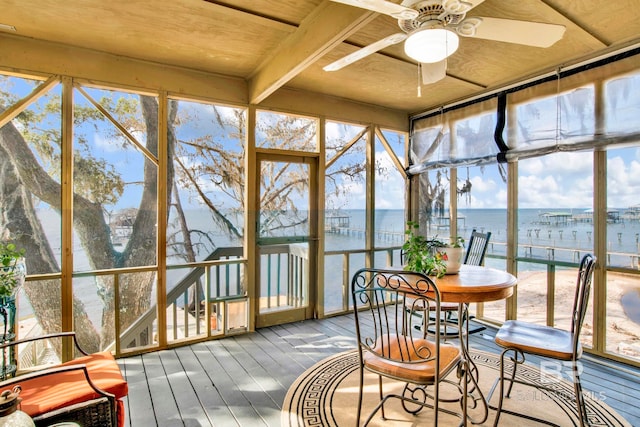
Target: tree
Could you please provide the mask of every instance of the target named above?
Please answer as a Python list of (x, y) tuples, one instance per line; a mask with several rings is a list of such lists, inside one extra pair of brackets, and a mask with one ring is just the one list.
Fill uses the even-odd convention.
[[(60, 179), (55, 179), (59, 172), (61, 153), (60, 133), (40, 126), (60, 105), (59, 98), (53, 95), (42, 107), (40, 111), (22, 114), (16, 119), (20, 129), (11, 121), (0, 130), (0, 146), (7, 156), (3, 156), (2, 225), (17, 237), (17, 244), (27, 250), (27, 268), (29, 272), (42, 274), (60, 271), (32, 201), (44, 202), (58, 213), (62, 212)], [(99, 270), (155, 264), (156, 241), (147, 237), (155, 235), (157, 179), (158, 175), (157, 167), (147, 158), (144, 164), (144, 179), (140, 207), (136, 216), (129, 242), (122, 252), (116, 251), (111, 240), (109, 225), (105, 221), (104, 204), (116, 200), (121, 193), (123, 184), (116, 171), (102, 160), (81, 154), (86, 141), (79, 137), (76, 141), (76, 154), (74, 158), (74, 230), (84, 248), (91, 269)], [(97, 337), (95, 329), (88, 318), (81, 301), (74, 299), (74, 322), (84, 346), (92, 352), (105, 347), (114, 341), (114, 285), (110, 276), (97, 276), (97, 286), (104, 305), (101, 337)], [(149, 308), (151, 291), (155, 279), (152, 271), (121, 276), (120, 285), (120, 323), (126, 326)], [(39, 322), (46, 332), (60, 330), (60, 287), (58, 282), (49, 280), (25, 285), (25, 292), (33, 307)], [(157, 152), (157, 103), (153, 97), (140, 96), (142, 121), (135, 123), (147, 130), (146, 148), (151, 152)], [(97, 110), (84, 109), (77, 106), (75, 112), (76, 124), (89, 118), (105, 120)], [(114, 110), (124, 117), (129, 113), (127, 106), (121, 105)], [(176, 143), (169, 132), (169, 147)], [(173, 172), (171, 167), (167, 177), (172, 180)]]
[[(74, 131), (73, 230), (85, 252), (91, 271), (155, 265), (158, 180), (159, 170), (152, 157), (158, 153), (158, 102), (153, 96), (118, 97), (111, 93), (98, 100), (99, 108), (76, 102), (74, 106)], [(233, 237), (241, 238), (243, 225), (232, 221), (231, 211), (244, 212), (244, 143), (238, 151), (229, 150), (227, 144), (230, 139), (245, 142), (246, 122), (244, 110), (234, 108), (234, 114), (222, 114), (222, 108), (213, 107), (217, 131), (194, 138), (177, 138), (175, 130), (195, 119), (187, 113), (179, 113), (179, 102), (170, 100), (168, 107), (167, 151), (169, 159), (167, 174), (167, 205), (176, 211), (176, 224), (168, 240), (172, 254), (184, 254), (185, 261), (194, 261), (198, 253), (209, 253), (217, 243), (208, 231), (189, 227), (182, 204), (183, 190), (205, 207), (220, 228)], [(31, 275), (60, 272), (55, 252), (37, 213), (37, 205), (46, 204), (61, 215), (62, 206), (60, 110), (60, 96), (49, 95), (0, 129), (0, 188), (1, 226), (9, 230), (19, 246), (27, 250), (27, 269)], [(111, 275), (97, 275), (95, 281), (103, 305), (100, 334), (94, 327), (81, 301), (74, 297), (74, 322), (83, 346), (90, 351), (100, 350), (114, 342), (115, 306), (115, 284)], [(82, 134), (82, 126), (91, 126), (111, 144), (132, 145), (130, 136), (143, 137), (137, 150), (145, 152), (141, 182), (126, 182), (115, 165), (91, 153), (91, 137)], [(119, 275), (119, 319), (121, 328), (126, 328), (150, 308), (152, 291), (156, 280), (155, 271)], [(61, 330), (60, 283), (56, 280), (29, 281), (24, 289), (39, 322), (46, 332)], [(292, 143), (308, 146), (315, 137), (315, 128), (290, 116), (281, 116), (278, 120), (267, 122), (259, 132), (276, 148), (289, 148)], [(126, 245), (119, 251), (114, 245), (107, 213), (120, 202), (125, 189), (136, 185), (139, 195)], [(267, 209), (279, 210), (290, 209), (297, 193), (304, 190), (304, 180), (297, 173), (289, 173), (285, 182), (276, 187), (263, 189), (262, 196)], [(15, 101), (11, 89), (0, 92), (0, 114)], [(351, 175), (365, 166), (351, 164), (332, 172)], [(232, 209), (225, 209), (216, 196), (220, 191), (235, 203)], [(269, 228), (295, 226), (295, 222), (279, 222), (264, 224)], [(264, 170), (269, 182), (286, 171)], [(109, 122), (108, 115), (122, 127), (105, 127)], [(305, 221), (298, 211), (292, 214), (300, 221)], [(217, 192), (209, 191), (213, 182)]]

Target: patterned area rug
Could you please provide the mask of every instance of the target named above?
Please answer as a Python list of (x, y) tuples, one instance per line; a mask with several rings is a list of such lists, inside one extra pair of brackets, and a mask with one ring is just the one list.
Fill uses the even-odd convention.
[[(329, 427), (355, 427), (358, 395), (358, 357), (356, 351), (347, 351), (323, 360), (304, 372), (290, 388), (284, 401), (282, 412), (282, 427), (316, 426)], [(562, 427), (579, 425), (575, 405), (571, 400), (573, 395), (573, 384), (567, 381), (557, 381), (554, 386), (558, 390), (553, 393), (540, 391), (533, 388), (515, 384), (510, 399), (505, 399), (504, 408), (523, 414), (545, 419), (551, 423)], [(433, 426), (433, 410), (426, 408), (416, 416), (404, 412), (398, 399), (391, 399), (385, 406), (386, 420), (382, 419), (379, 410), (369, 426)], [(591, 426), (630, 426), (630, 424), (603, 402), (603, 397), (586, 393), (587, 409)], [(499, 356), (474, 350), (472, 357), (478, 368), (480, 381), (480, 390), (486, 396), (498, 375)], [(366, 374), (365, 379), (365, 392), (361, 422), (363, 422), (379, 401), (376, 375)], [(539, 426), (543, 424), (504, 413), (500, 417), (500, 426)], [(545, 381), (538, 369), (528, 365), (518, 367), (518, 375), (532, 381)], [(457, 416), (440, 413), (438, 426), (457, 426), (461, 422)], [(401, 392), (403, 384), (385, 379), (384, 386), (385, 393), (391, 390)], [(493, 426), (495, 411), (489, 410), (488, 419), (480, 426)], [(458, 402), (440, 405), (459, 413), (460, 406)], [(454, 391), (453, 387), (444, 385), (440, 394), (446, 396)], [(498, 392), (495, 392), (490, 404), (496, 405)], [(482, 412), (477, 414), (472, 410), (472, 416), (481, 416)], [(454, 371), (451, 378), (456, 380)]]

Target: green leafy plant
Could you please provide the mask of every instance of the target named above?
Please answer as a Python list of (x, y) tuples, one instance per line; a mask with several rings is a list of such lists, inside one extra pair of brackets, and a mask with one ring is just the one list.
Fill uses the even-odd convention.
[(6, 298), (13, 295), (17, 286), (21, 285), (25, 275), (24, 266), (22, 258), (24, 257), (25, 251), (24, 249), (18, 249), (13, 242), (0, 241), (0, 298)]
[(441, 248), (445, 247), (464, 248), (465, 241), (463, 237), (459, 236), (458, 235), (455, 239), (451, 239), (449, 243), (447, 243), (440, 239), (439, 240), (437, 234), (433, 239), (427, 240), (427, 242), (430, 248)]
[(465, 242), (464, 238), (460, 237), (462, 236), (458, 236), (449, 244), (453, 247), (460, 248), (464, 248)]
[(418, 271), (430, 275), (434, 275), (439, 278), (445, 275), (446, 271), (446, 267), (441, 253), (433, 250), (438, 241), (428, 240), (423, 236), (418, 233), (419, 226), (416, 222), (408, 221), (406, 231), (405, 229), (406, 240), (402, 248), (404, 259), (404, 269), (408, 271)]

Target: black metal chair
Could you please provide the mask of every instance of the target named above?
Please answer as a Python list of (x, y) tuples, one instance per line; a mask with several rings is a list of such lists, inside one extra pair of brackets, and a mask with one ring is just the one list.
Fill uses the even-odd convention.
[[(463, 264), (478, 266), (483, 265), (491, 235), (491, 232), (483, 233), (477, 231), (473, 228), (464, 257)], [(458, 328), (460, 324), (458, 317), (459, 304), (455, 303), (449, 303), (445, 302), (441, 304), (441, 310), (443, 313), (443, 324), (441, 333), (446, 337), (459, 337)], [(487, 328), (474, 322), (474, 324), (469, 326), (468, 334), (472, 334), (480, 332)], [(431, 333), (435, 333), (433, 325), (430, 329)]]
[(478, 266), (483, 265), (486, 253), (492, 232), (481, 233), (473, 229), (468, 244), (463, 262), (465, 264)]
[[(549, 424), (545, 420), (503, 409), (503, 402), (505, 397), (509, 397), (514, 383), (522, 384), (549, 391), (558, 394), (558, 390), (544, 385), (542, 381), (535, 383), (525, 380), (516, 378), (517, 367), (525, 362), (525, 354), (530, 354), (553, 360), (571, 362), (575, 397), (578, 418), (581, 426), (588, 425), (585, 402), (579, 375), (581, 368), (577, 365), (582, 353), (580, 338), (581, 329), (586, 314), (596, 258), (589, 253), (581, 259), (573, 305), (571, 326), (570, 330), (566, 330), (515, 320), (506, 321), (499, 330), (494, 341), (504, 349), (501, 355), (500, 366), (500, 375), (494, 384), (489, 394), (489, 400), (498, 383), (500, 396), (497, 408), (491, 408), (497, 410), (494, 426), (498, 425), (501, 413), (507, 413)], [(509, 353), (513, 353), (510, 359), (512, 366), (512, 370), (508, 377), (505, 376), (505, 359)], [(505, 382), (510, 382), (506, 394), (504, 388)]]
[[(462, 415), (439, 406), (442, 401), (439, 392), (439, 385), (443, 382), (450, 384), (459, 390), (462, 399), (462, 389), (459, 382), (446, 378), (461, 362), (460, 347), (440, 342), (439, 336), (428, 339), (423, 331), (419, 331), (411, 326), (412, 318), (405, 313), (417, 310), (425, 312), (433, 310), (438, 318), (440, 313), (440, 294), (434, 282), (422, 273), (405, 271), (365, 268), (357, 271), (352, 279), (351, 284), (359, 358), (359, 399), (357, 413), (357, 423), (359, 427), (362, 407), (365, 370), (378, 375), (380, 401), (364, 422), (365, 427), (380, 409), (385, 419), (384, 404), (389, 398), (401, 399), (403, 409), (410, 414), (417, 414), (425, 407), (434, 409), (434, 425), (437, 425), (439, 411), (458, 416)], [(402, 393), (383, 393), (382, 377), (405, 383)]]

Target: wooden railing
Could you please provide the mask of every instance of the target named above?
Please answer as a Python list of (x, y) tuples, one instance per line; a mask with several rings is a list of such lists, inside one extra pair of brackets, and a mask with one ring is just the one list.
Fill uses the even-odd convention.
[[(339, 314), (350, 311), (349, 288), (351, 274), (364, 265), (361, 261), (355, 264), (352, 259), (357, 256), (363, 257), (366, 253), (373, 253), (375, 257), (375, 267), (401, 266), (400, 257), (401, 246), (378, 247), (372, 251), (364, 249), (338, 250), (325, 251), (325, 257), (339, 258), (343, 273), (340, 282), (325, 283), (325, 287), (332, 287), (328, 292), (325, 288), (325, 293), (334, 296), (341, 295), (341, 301), (328, 304), (325, 298), (325, 314)], [(548, 277), (552, 277), (550, 284), (553, 288), (553, 279), (557, 267), (577, 268), (581, 257), (590, 251), (586, 249), (565, 248), (541, 245), (533, 245), (529, 243), (520, 243), (516, 260), (520, 263), (527, 263), (542, 271), (547, 271)], [(617, 272), (637, 272), (640, 267), (638, 261), (640, 254), (630, 253), (617, 253), (609, 251), (607, 255), (607, 270)], [(491, 260), (506, 260), (506, 243), (498, 241), (489, 242), (485, 264), (491, 266)], [(629, 263), (625, 266), (608, 265), (614, 255), (620, 260), (628, 257)], [(335, 271), (335, 265), (331, 266)]]
[[(204, 322), (207, 313), (205, 288), (209, 290), (208, 302), (216, 304), (235, 298), (245, 298), (245, 291), (242, 285), (242, 267), (246, 261), (242, 259), (243, 251), (242, 247), (218, 248), (202, 262), (184, 265), (167, 267), (169, 271), (194, 266), (188, 274), (181, 279), (167, 294), (167, 340), (171, 341), (204, 333), (207, 328), (202, 327), (207, 324), (215, 331), (219, 330), (218, 323)], [(140, 347), (151, 343), (157, 318), (157, 306), (153, 305), (119, 336), (122, 349)], [(208, 315), (221, 315), (219, 311)]]
[[(202, 262), (168, 267), (169, 272), (190, 269), (167, 294), (166, 329), (168, 342), (209, 335), (220, 335), (246, 331), (247, 322), (246, 292), (243, 283), (243, 267), (246, 261), (243, 257), (242, 247), (217, 248)], [(308, 254), (304, 246), (284, 244), (261, 247), (262, 289), (260, 293), (260, 309), (276, 309), (280, 307), (298, 307), (306, 303), (306, 271), (308, 267)], [(341, 259), (342, 275), (338, 280), (324, 284), (332, 301), (325, 300), (324, 315), (349, 311), (349, 283), (352, 272), (363, 265), (362, 260), (352, 261), (353, 257), (362, 257), (370, 251), (358, 249), (354, 250), (324, 252), (326, 256), (333, 256)], [(554, 277), (555, 267), (574, 267), (585, 250), (522, 243), (519, 248), (517, 260), (522, 263), (537, 264), (547, 269), (550, 277)], [(156, 339), (158, 314), (155, 304), (120, 335), (120, 350), (152, 345)], [(400, 265), (400, 245), (374, 249), (377, 266)], [(487, 261), (505, 259), (506, 243), (497, 241), (489, 243)], [(637, 254), (623, 254), (631, 258), (628, 268), (609, 267), (610, 270), (638, 270)]]
[(262, 287), (260, 298), (260, 306), (261, 310), (277, 309), (283, 307), (301, 307), (307, 303), (308, 261), (308, 250), (306, 245), (288, 244), (281, 245), (270, 245), (261, 247), (260, 252), (262, 275), (261, 279)]
[[(217, 249), (202, 262), (168, 267), (168, 271), (177, 270), (192, 267), (188, 274), (181, 278), (167, 294), (166, 328), (168, 342), (186, 339), (207, 334), (213, 336), (246, 331), (248, 315), (246, 290), (243, 284), (243, 265), (247, 262), (242, 257), (243, 247), (228, 247)], [(261, 250), (261, 264), (263, 268), (261, 302), (267, 309), (271, 309), (285, 306), (296, 307), (306, 304), (307, 294), (308, 250), (304, 247), (293, 244), (264, 246)], [(152, 344), (157, 324), (157, 307), (154, 305), (120, 335), (121, 349), (138, 348)]]

